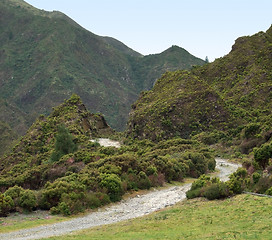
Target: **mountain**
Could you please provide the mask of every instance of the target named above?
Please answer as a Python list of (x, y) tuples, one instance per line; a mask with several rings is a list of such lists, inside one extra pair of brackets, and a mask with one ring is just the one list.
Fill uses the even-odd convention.
[(158, 80), (152, 90), (142, 93), (140, 97), (132, 106), (127, 132), (130, 137), (143, 139), (148, 138), (157, 141), (163, 139), (167, 139), (174, 136), (179, 136), (188, 138), (204, 132), (210, 133), (212, 137), (226, 136), (232, 136), (228, 141), (232, 138), (236, 137), (236, 144), (240, 144), (241, 152), (248, 153), (253, 147), (258, 146), (271, 138), (272, 132), (272, 74), (272, 26), (265, 32), (260, 32), (254, 35), (238, 38), (232, 48), (231, 52), (227, 55), (203, 66), (195, 67), (190, 71), (167, 72), (162, 78)]
[(13, 108), (12, 114), (20, 116), (17, 123), (1, 117), (1, 121), (6, 122), (17, 134), (22, 135), (40, 114), (48, 115), (52, 107), (57, 105), (75, 93), (81, 97), (90, 111), (103, 113), (112, 127), (120, 130), (125, 128), (131, 104), (136, 100), (139, 93), (152, 87), (157, 78), (166, 70), (187, 69), (195, 65), (204, 64), (204, 61), (192, 56), (186, 51), (178, 47), (173, 47), (160, 54), (143, 56), (128, 47), (116, 39), (98, 36), (86, 30), (65, 15), (57, 11), (49, 12), (37, 9), (21, 0), (1, 0), (0, 5), (0, 14), (1, 18), (0, 25), (1, 34), (0, 39), (1, 48), (0, 61), (0, 95), (3, 100), (0, 104), (5, 104)]

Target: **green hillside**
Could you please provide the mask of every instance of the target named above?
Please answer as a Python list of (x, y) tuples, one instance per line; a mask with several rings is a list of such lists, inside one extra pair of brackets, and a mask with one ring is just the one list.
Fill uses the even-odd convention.
[(140, 91), (150, 88), (154, 82), (165, 70), (188, 69), (193, 65), (204, 64), (204, 61), (194, 57), (184, 50), (178, 47), (172, 48), (161, 54), (144, 56), (134, 51), (116, 39), (98, 36), (84, 29), (65, 15), (57, 11), (49, 12), (37, 9), (20, 0), (1, 0), (0, 5), (0, 14), (1, 18), (0, 27), (1, 34), (0, 39), (1, 50), (0, 61), (0, 95), (6, 104), (12, 106), (17, 115), (21, 116), (16, 124), (8, 119), (0, 118), (0, 120), (7, 123), (17, 134), (22, 135), (40, 114), (48, 114), (53, 106), (56, 106), (74, 93), (78, 94), (83, 100), (90, 111), (103, 113), (109, 123), (113, 128), (121, 130), (125, 128), (131, 104), (136, 100)]
[[(197, 177), (216, 168), (213, 153), (202, 144), (196, 141), (177, 138), (166, 141), (162, 141), (157, 144), (147, 140), (137, 141), (124, 140), (120, 148), (100, 146), (98, 142), (89, 141), (101, 137), (119, 137), (108, 125), (102, 115), (88, 112), (80, 98), (75, 94), (59, 106), (54, 108), (53, 112), (47, 117), (42, 114), (14, 147), (11, 152), (0, 159), (0, 191), (5, 194), (0, 196), (7, 205), (0, 203), (0, 216), (5, 216), (11, 211), (20, 211), (24, 209), (30, 211), (37, 208), (50, 209), (54, 213), (61, 213), (67, 215), (83, 211), (87, 208), (94, 208), (108, 203), (120, 200), (123, 194), (128, 191), (142, 189), (147, 189), (151, 187), (162, 186), (165, 182), (180, 181), (189, 176)], [(25, 204), (20, 203), (25, 200)]]
[(153, 89), (147, 92), (143, 92), (138, 101), (132, 105), (132, 110), (130, 114), (130, 120), (128, 124), (128, 135), (140, 139), (148, 138), (154, 141), (158, 141), (178, 136), (185, 138), (189, 138), (192, 133), (196, 134), (205, 131), (211, 131), (215, 129), (223, 130), (233, 124), (231, 114), (229, 110), (222, 99), (208, 84), (189, 72), (183, 71), (167, 72), (158, 80)]
[(159, 79), (152, 90), (142, 93), (139, 99), (133, 104), (128, 125), (128, 135), (134, 138), (148, 138), (156, 141), (174, 136), (191, 137), (206, 139), (206, 143), (214, 143), (220, 138), (232, 145), (236, 145), (242, 153), (249, 153), (254, 147), (259, 146), (269, 140), (272, 134), (272, 74), (271, 54), (272, 50), (272, 27), (266, 32), (261, 32), (254, 35), (237, 39), (229, 54), (213, 62), (200, 67), (194, 67), (190, 72), (186, 71), (168, 72)]

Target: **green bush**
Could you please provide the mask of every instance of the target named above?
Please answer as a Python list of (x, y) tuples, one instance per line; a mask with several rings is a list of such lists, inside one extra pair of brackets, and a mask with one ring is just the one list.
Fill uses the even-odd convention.
[[(63, 193), (64, 195), (64, 193), (77, 192), (75, 193), (85, 192), (86, 188), (84, 185), (77, 181), (66, 181), (59, 179), (52, 183), (48, 182), (42, 191), (41, 196), (39, 200), (39, 206), (43, 209), (49, 209), (55, 206), (57, 206), (61, 199)], [(68, 177), (73, 177), (73, 175), (69, 175)]]
[(192, 162), (191, 163), (189, 162), (190, 171), (190, 175), (193, 177), (198, 177), (206, 173), (208, 169), (208, 165), (207, 160), (204, 155), (204, 154), (192, 151), (188, 151), (183, 154), (183, 158), (188, 161), (188, 160)]
[(107, 163), (106, 164), (102, 166), (98, 169), (100, 173), (111, 174), (121, 175), (121, 167), (111, 164)]
[(228, 187), (230, 191), (230, 194), (238, 194), (242, 193), (243, 190), (242, 179), (240, 179), (240, 178), (233, 175), (231, 175), (229, 180), (227, 182)]
[(247, 176), (247, 170), (244, 168), (239, 167), (234, 174), (236, 176), (240, 178), (244, 178), (243, 179)]
[(109, 196), (111, 200), (111, 201), (116, 202), (114, 201), (119, 201), (121, 198), (122, 194), (121, 179), (115, 174), (102, 174), (102, 179), (101, 184), (100, 182), (101, 187), (106, 188)]
[(75, 143), (73, 142), (73, 138), (72, 133), (71, 135), (69, 131), (64, 125), (60, 125), (58, 128), (58, 131), (55, 138), (55, 147), (54, 151), (51, 156), (51, 160), (54, 162), (58, 161), (62, 156), (73, 152), (76, 151), (77, 147)]
[(152, 175), (157, 174), (157, 168), (154, 166), (148, 166), (146, 170), (146, 172), (147, 176), (148, 176)]
[(254, 187), (253, 190), (258, 193), (264, 194), (266, 191), (272, 187), (272, 177), (261, 177), (257, 183)]
[(197, 188), (197, 189), (187, 191), (186, 193), (186, 197), (187, 199), (191, 199), (196, 198), (201, 196), (201, 188)]
[(93, 209), (96, 208), (100, 207), (102, 204), (100, 200), (97, 196), (97, 195), (93, 193), (90, 193), (86, 195), (86, 207), (89, 208)]
[[(68, 207), (70, 213), (76, 213), (84, 211), (87, 208), (86, 203), (86, 194), (82, 192), (78, 193), (74, 192), (69, 192), (71, 193), (63, 193), (60, 200), (59, 206), (63, 203)], [(60, 213), (66, 215), (66, 213), (62, 211), (63, 210), (59, 207)]]
[(12, 187), (11, 187), (7, 190), (5, 191), (5, 195), (8, 196), (10, 196), (14, 202), (15, 206), (19, 206), (19, 198), (21, 194), (21, 193), (25, 191), (23, 188), (16, 185)]
[(196, 180), (192, 183), (191, 190), (199, 189), (207, 185), (207, 182), (208, 184), (211, 180), (211, 179), (208, 175), (207, 177), (204, 173), (204, 175), (202, 175)]
[(57, 207), (53, 207), (50, 209), (50, 213), (54, 215), (55, 214), (64, 214), (62, 215), (67, 216), (71, 215), (71, 213), (68, 205), (66, 205), (68, 204), (64, 202), (60, 202)]
[(138, 180), (137, 185), (139, 189), (149, 189), (151, 187), (151, 183), (149, 179), (145, 173), (146, 172), (141, 171), (138, 175)]
[(228, 187), (224, 182), (220, 182), (218, 183), (214, 183), (208, 186), (203, 189), (203, 196), (210, 200), (225, 198), (225, 197), (229, 196), (229, 192)]
[(11, 209), (13, 209), (14, 205), (14, 203), (11, 197), (9, 196), (5, 196), (4, 194), (0, 193), (0, 214), (1, 218), (3, 215), (3, 217), (7, 216)]
[(209, 159), (208, 162), (208, 168), (210, 171), (214, 171), (216, 166), (216, 162), (215, 159)]
[(265, 169), (269, 162), (269, 159), (272, 158), (272, 144), (264, 144), (259, 148), (255, 148), (254, 151), (254, 158), (257, 163), (264, 169)]
[(260, 173), (256, 172), (255, 171), (252, 175), (252, 179), (254, 184), (255, 184), (259, 181), (261, 177)]
[(35, 195), (33, 191), (28, 189), (21, 192), (19, 198), (19, 206), (28, 211), (32, 211), (36, 206), (37, 208), (37, 200)]
[(260, 124), (258, 123), (250, 123), (252, 124), (248, 124), (247, 127), (246, 125), (242, 132), (242, 138), (248, 139), (256, 136), (256, 133), (257, 135), (260, 131)]
[(94, 193), (94, 195), (99, 199), (101, 206), (105, 205), (110, 203), (110, 199), (108, 195), (104, 193), (98, 192)]
[(265, 194), (270, 195), (272, 196), (272, 187), (270, 187), (265, 193)]

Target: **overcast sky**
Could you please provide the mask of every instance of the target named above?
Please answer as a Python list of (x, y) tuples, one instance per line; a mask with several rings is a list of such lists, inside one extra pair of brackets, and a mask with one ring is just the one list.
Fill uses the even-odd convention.
[(235, 39), (241, 36), (250, 35), (254, 34), (260, 31), (265, 31), (272, 25), (272, 0), (25, 0), (30, 4), (40, 9), (43, 9), (48, 11), (57, 10), (62, 12), (69, 16), (86, 29), (98, 35), (114, 37), (133, 49), (145, 55), (162, 52), (174, 44), (184, 48), (192, 54), (204, 60), (207, 55), (210, 61), (225, 55), (230, 51)]

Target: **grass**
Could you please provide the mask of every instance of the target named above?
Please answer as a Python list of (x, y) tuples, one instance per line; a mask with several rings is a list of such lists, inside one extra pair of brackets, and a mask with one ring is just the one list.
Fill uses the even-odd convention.
[(89, 229), (77, 232), (71, 235), (47, 238), (51, 240), (60, 240), (117, 239), (123, 240), (132, 239), (211, 239), (271, 239), (272, 233), (272, 199), (268, 198), (264, 198), (248, 195), (240, 195), (226, 200), (209, 201), (202, 199), (197, 199), (185, 201), (165, 210), (151, 214), (142, 218), (127, 221), (116, 224), (108, 225)]
[(25, 229), (39, 226), (47, 224), (51, 224), (63, 221), (68, 220), (71, 218), (60, 216), (55, 216), (49, 215), (48, 211), (37, 211), (39, 212), (35, 212), (27, 214), (16, 214), (18, 213), (13, 214), (7, 218), (0, 218), (0, 233), (5, 233), (22, 229)]

